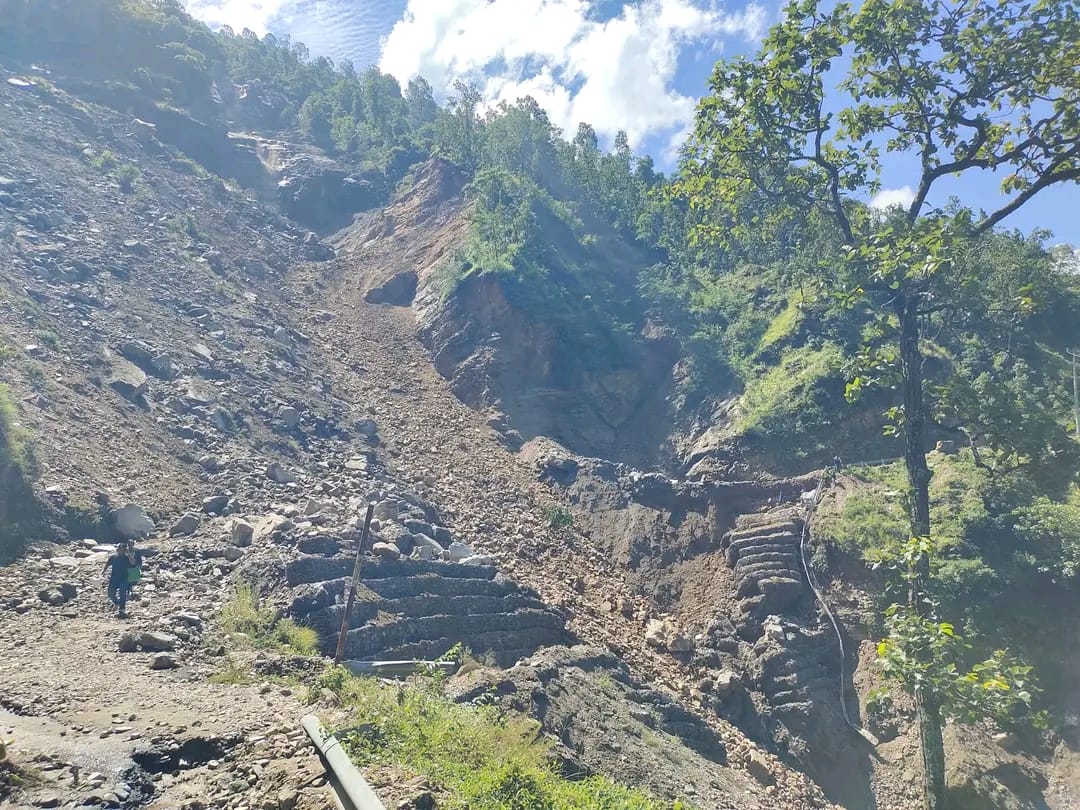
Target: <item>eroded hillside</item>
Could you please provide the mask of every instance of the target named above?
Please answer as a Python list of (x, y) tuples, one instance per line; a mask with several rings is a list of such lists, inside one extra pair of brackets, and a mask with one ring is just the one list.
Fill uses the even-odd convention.
[[(79, 47), (126, 5), (82, 3), (77, 25), (52, 15), (58, 5), (19, 3), (0, 31), (0, 543), (19, 560), (0, 570), (0, 736), (13, 738), (0, 779), (0, 802), (56, 806), (320, 808), (329, 798), (297, 720), (312, 709), (334, 726), (357, 720), (322, 668), (345, 618), (348, 658), (436, 658), (464, 646), (476, 657), (444, 686), (450, 699), (534, 720), (554, 770), (571, 781), (590, 773), (690, 807), (911, 807), (919, 800), (917, 731), (906, 699), (883, 700), (874, 655), (884, 583), (867, 565), (903, 526), (891, 467), (834, 467), (896, 453), (878, 426), (885, 396), (844, 412), (842, 366), (860, 322), (786, 273), (787, 245), (762, 245), (761, 265), (739, 265), (714, 283), (688, 272), (674, 246), (686, 234), (677, 209), (648, 208), (659, 177), (628, 149), (601, 156), (593, 133), (563, 142), (528, 99), (487, 119), (487, 152), (475, 159), (456, 126), (479, 119), (461, 100), (444, 112), (417, 86), (395, 96), (378, 70), (351, 77), (253, 38), (209, 34), (169, 4), (136, 4), (133, 28), (153, 46), (86, 61)], [(1060, 649), (1077, 631), (1069, 582), (1050, 570), (1045, 514), (1057, 518), (1069, 499), (1035, 478), (1010, 491), (990, 488), (941, 423), (934, 510), (954, 546), (943, 576), (969, 618), (1021, 645), (1040, 667), (1053, 726), (1043, 734), (950, 724), (946, 738), (957, 807), (1068, 808), (1078, 804), (1076, 657)], [(451, 782), (376, 756), (364, 769), (389, 807), (456, 806)], [(117, 619), (104, 598), (98, 572), (117, 539), (136, 538), (148, 561), (128, 620)], [(375, 506), (358, 603), (346, 617), (343, 598), (367, 504)], [(1065, 336), (1033, 317), (1013, 330), (1051, 359)], [(1003, 241), (1006, 271), (1044, 254)], [(349, 99), (382, 88), (393, 103), (362, 113)], [(1070, 312), (1071, 282), (1056, 275), (1045, 294)], [(839, 640), (812, 584), (818, 580), (842, 627)], [(1060, 448), (1064, 429), (1056, 423), (1043, 444)], [(180, 39), (202, 59), (174, 60)], [(536, 147), (530, 164), (507, 143)], [(1047, 411), (1061, 393), (1048, 383)], [(1033, 537), (1021, 555), (1008, 544)]]

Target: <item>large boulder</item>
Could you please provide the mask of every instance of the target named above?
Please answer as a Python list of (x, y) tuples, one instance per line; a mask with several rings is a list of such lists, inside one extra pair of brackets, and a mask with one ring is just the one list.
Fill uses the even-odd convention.
[(112, 519), (113, 527), (120, 536), (129, 540), (142, 538), (147, 536), (155, 530), (155, 522), (149, 516), (144, 508), (132, 502), (112, 512)]
[(106, 378), (107, 385), (127, 400), (141, 405), (145, 405), (145, 396), (148, 390), (148, 379), (146, 374), (135, 364), (121, 358), (114, 358), (109, 372)]
[(77, 586), (71, 583), (65, 582), (54, 585), (41, 589), (38, 593), (39, 600), (46, 604), (53, 606), (59, 606), (65, 604), (75, 598), (77, 594)]

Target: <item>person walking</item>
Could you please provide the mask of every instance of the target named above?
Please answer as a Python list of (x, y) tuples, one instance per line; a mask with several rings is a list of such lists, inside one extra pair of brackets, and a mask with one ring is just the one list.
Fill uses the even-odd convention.
[(116, 551), (106, 561), (103, 573), (109, 572), (107, 591), (109, 600), (118, 607), (119, 618), (126, 618), (126, 606), (131, 584), (129, 579), (130, 573), (136, 566), (136, 562), (130, 551), (127, 543), (122, 541), (116, 545)]

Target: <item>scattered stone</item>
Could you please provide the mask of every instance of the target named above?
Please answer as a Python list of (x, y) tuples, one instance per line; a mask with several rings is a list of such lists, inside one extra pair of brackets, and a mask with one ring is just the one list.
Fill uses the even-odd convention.
[(186, 513), (178, 519), (169, 530), (169, 534), (173, 537), (182, 536), (189, 536), (197, 530), (200, 524), (200, 520), (198, 516), (193, 513)]
[(233, 522), (231, 532), (231, 540), (234, 545), (240, 547), (246, 547), (252, 545), (255, 529), (251, 524), (241, 520), (237, 520)]
[(397, 546), (389, 543), (381, 542), (377, 542), (372, 545), (372, 553), (382, 558), (395, 560), (400, 559), (401, 555), (400, 550)]
[(203, 500), (202, 505), (202, 511), (207, 514), (216, 515), (221, 515), (228, 505), (230, 499), (230, 495), (220, 494), (221, 495), (210, 496)]
[(115, 530), (124, 538), (129, 540), (142, 538), (147, 536), (155, 530), (155, 523), (148, 515), (144, 508), (134, 503), (130, 503), (114, 511), (112, 515), (112, 520)]
[(141, 650), (151, 652), (166, 652), (174, 650), (178, 642), (178, 637), (167, 633), (144, 631), (128, 631), (121, 636), (118, 647), (120, 652), (136, 652)]
[(286, 469), (277, 462), (273, 462), (267, 467), (266, 475), (269, 479), (277, 483), (284, 484), (293, 483), (298, 480), (298, 476), (294, 473)]
[(175, 657), (166, 652), (162, 652), (155, 655), (151, 661), (150, 670), (164, 670), (177, 668), (179, 664)]

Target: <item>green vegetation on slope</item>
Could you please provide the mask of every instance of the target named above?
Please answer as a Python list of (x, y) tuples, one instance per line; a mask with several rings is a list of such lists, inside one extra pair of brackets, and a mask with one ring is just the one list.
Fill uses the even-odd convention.
[(315, 655), (319, 640), (316, 630), (298, 625), (291, 619), (281, 617), (278, 611), (261, 605), (256, 588), (246, 583), (240, 583), (236, 587), (231, 600), (222, 606), (218, 624), (224, 632), (244, 636), (255, 648), (273, 648), (306, 656)]
[(548, 744), (540, 737), (538, 723), (526, 717), (506, 714), (491, 705), (479, 706), (455, 703), (443, 693), (441, 676), (417, 676), (403, 686), (387, 684), (374, 678), (353, 677), (341, 667), (325, 673), (315, 686), (332, 690), (350, 712), (350, 728), (338, 735), (353, 761), (359, 766), (392, 765), (429, 779), (438, 793), (446, 795), (439, 807), (479, 810), (680, 810), (685, 805), (654, 801), (639, 791), (621, 787), (597, 776), (571, 781), (556, 771)]

